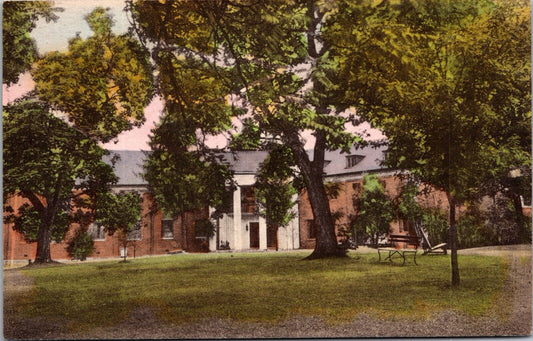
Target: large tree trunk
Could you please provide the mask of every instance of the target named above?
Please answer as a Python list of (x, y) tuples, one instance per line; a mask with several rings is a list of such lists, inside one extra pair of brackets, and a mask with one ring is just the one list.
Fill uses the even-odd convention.
[(51, 240), (50, 236), (50, 232), (53, 221), (52, 222), (50, 218), (50, 214), (44, 213), (40, 223), (39, 230), (37, 238), (37, 247), (36, 254), (35, 263), (48, 263), (52, 262), (50, 250), (50, 244)]
[[(35, 193), (31, 192), (20, 192), (21, 196), (29, 200), (34, 208), (40, 212), (40, 216), (41, 220), (37, 237), (37, 244), (36, 257), (35, 262), (40, 263), (48, 263), (52, 261), (50, 251), (50, 232), (54, 219), (53, 212), (50, 211), (49, 205), (45, 205), (41, 200)], [(46, 202), (49, 203), (49, 200)]]
[(454, 198), (451, 194), (447, 193), (447, 197), (449, 205), (449, 220), (450, 224), (449, 231), (449, 240), (451, 252), (451, 261), (452, 275), (451, 282), (452, 286), (458, 286), (460, 283), (460, 277), (459, 272), (457, 252), (458, 244), (457, 226), (456, 215), (456, 202)]
[(512, 192), (508, 192), (507, 195), (510, 199), (513, 205), (515, 212), (516, 222), (519, 228), (519, 235), (515, 237), (514, 241), (518, 243), (523, 242), (527, 239), (528, 235), (528, 231), (525, 230), (526, 225), (526, 221), (525, 217), (523, 213), (522, 201), (520, 195)]
[(325, 146), (319, 133), (317, 136), (317, 142), (315, 146), (315, 150), (313, 162), (310, 161), (307, 153), (298, 138), (297, 134), (287, 134), (285, 138), (288, 145), (293, 152), (296, 163), (304, 177), (307, 191), (317, 231), (315, 249), (308, 259), (313, 259), (330, 257), (335, 256), (346, 256), (344, 248), (339, 248), (335, 234), (335, 226), (332, 218), (327, 195), (325, 190), (322, 176), (323, 172)]
[(54, 224), (59, 204), (59, 191), (61, 182), (57, 181), (55, 188), (54, 194), (46, 197), (46, 205), (41, 205), (42, 208), (41, 213), (41, 220), (37, 240), (37, 249), (35, 263), (48, 263), (52, 262), (50, 250), (51, 236), (51, 229)]

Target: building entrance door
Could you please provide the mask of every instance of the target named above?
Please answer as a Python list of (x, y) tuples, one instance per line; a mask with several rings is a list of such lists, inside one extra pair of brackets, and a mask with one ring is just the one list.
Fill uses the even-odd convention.
[(259, 223), (257, 222), (250, 222), (249, 224), (250, 238), (250, 248), (259, 248)]

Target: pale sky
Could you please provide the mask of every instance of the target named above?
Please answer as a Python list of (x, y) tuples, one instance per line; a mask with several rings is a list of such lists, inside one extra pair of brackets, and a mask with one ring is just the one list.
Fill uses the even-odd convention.
[[(82, 38), (86, 38), (92, 34), (84, 18), (89, 13), (98, 6), (109, 8), (115, 22), (112, 30), (117, 34), (125, 33), (129, 26), (128, 18), (123, 10), (126, 3), (122, 0), (100, 0), (90, 1), (68, 0), (56, 0), (54, 6), (63, 8), (64, 12), (58, 12), (59, 19), (55, 22), (48, 23), (44, 20), (40, 20), (31, 34), (35, 40), (39, 51), (41, 55), (54, 50), (66, 51), (69, 39), (75, 37), (78, 32)], [(161, 98), (155, 97), (145, 110), (146, 123), (141, 127), (125, 132), (118, 136), (117, 140), (103, 145), (106, 149), (125, 150), (147, 150), (150, 131), (158, 121), (163, 107)], [(3, 84), (2, 103), (7, 104), (34, 87), (34, 84), (29, 73), (22, 75), (19, 82), (8, 88)], [(213, 138), (210, 143), (211, 147), (226, 147), (226, 140), (222, 138)], [(372, 138), (379, 138), (383, 136), (379, 131), (372, 130)], [(314, 140), (310, 136), (305, 148), (312, 148)], [(370, 125), (364, 125), (363, 129), (369, 129)]]

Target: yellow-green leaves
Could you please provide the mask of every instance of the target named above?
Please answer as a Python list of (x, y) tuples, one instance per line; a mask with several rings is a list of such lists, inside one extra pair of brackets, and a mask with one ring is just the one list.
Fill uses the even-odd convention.
[(69, 48), (67, 53), (53, 52), (48, 54), (34, 66), (32, 71), (38, 96), (49, 103), (55, 108), (66, 113), (76, 127), (96, 139), (106, 142), (120, 133), (144, 122), (144, 109), (151, 99), (153, 93), (151, 72), (146, 55), (137, 42), (127, 35), (115, 36), (110, 31), (112, 22), (110, 16), (100, 7), (86, 17), (95, 34), (85, 40), (78, 37), (69, 41)]
[[(530, 122), (530, 42), (529, 13), (522, 4), (490, 1), (465, 1), (457, 2), (433, 1), (388, 3), (377, 7), (370, 1), (356, 2), (339, 2), (341, 8), (327, 28), (327, 37), (334, 46), (333, 53), (339, 56), (340, 70), (339, 75), (346, 91), (345, 100), (356, 106), (360, 115), (382, 129), (389, 138), (389, 165), (410, 170), (424, 180), (461, 198), (469, 197), (472, 188), (481, 188), (483, 182), (506, 173), (507, 168), (516, 166), (517, 162), (500, 156), (509, 153), (521, 154), (519, 145), (509, 142), (518, 139), (529, 151), (531, 131)], [(353, 35), (343, 34), (343, 29), (357, 34)]]
[(53, 12), (59, 10), (52, 8), (52, 2), (48, 1), (4, 1), (3, 6), (2, 26), (3, 34), (3, 83), (8, 84), (16, 83), (23, 72), (29, 69), (34, 61), (37, 57), (37, 53), (34, 41), (29, 34), (34, 28), (39, 17), (43, 17), (48, 21), (57, 19), (57, 17)]

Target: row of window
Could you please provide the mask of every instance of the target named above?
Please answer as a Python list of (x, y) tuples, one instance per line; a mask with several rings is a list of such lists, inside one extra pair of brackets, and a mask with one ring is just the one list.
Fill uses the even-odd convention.
[[(88, 228), (88, 232), (92, 239), (96, 241), (101, 241), (105, 240), (106, 236), (106, 230), (104, 226), (100, 226), (93, 222)], [(170, 239), (174, 238), (173, 219), (163, 219), (161, 226), (161, 233), (162, 239)], [(129, 232), (127, 236), (127, 240), (142, 240), (142, 232), (141, 223), (138, 223), (131, 232)]]
[[(241, 209), (242, 213), (247, 213), (254, 214), (256, 209), (255, 196), (255, 190), (253, 186), (241, 186)], [(161, 222), (161, 233), (162, 239), (174, 239), (174, 234), (173, 219), (169, 218), (163, 218)], [(99, 226), (94, 223), (88, 227), (88, 232), (95, 241), (104, 241), (106, 237), (106, 230), (104, 226)], [(129, 233), (127, 239), (130, 240), (142, 240), (142, 233), (141, 224), (140, 222), (135, 226), (134, 230)], [(233, 212), (233, 203), (231, 200), (231, 205), (230, 212)]]

